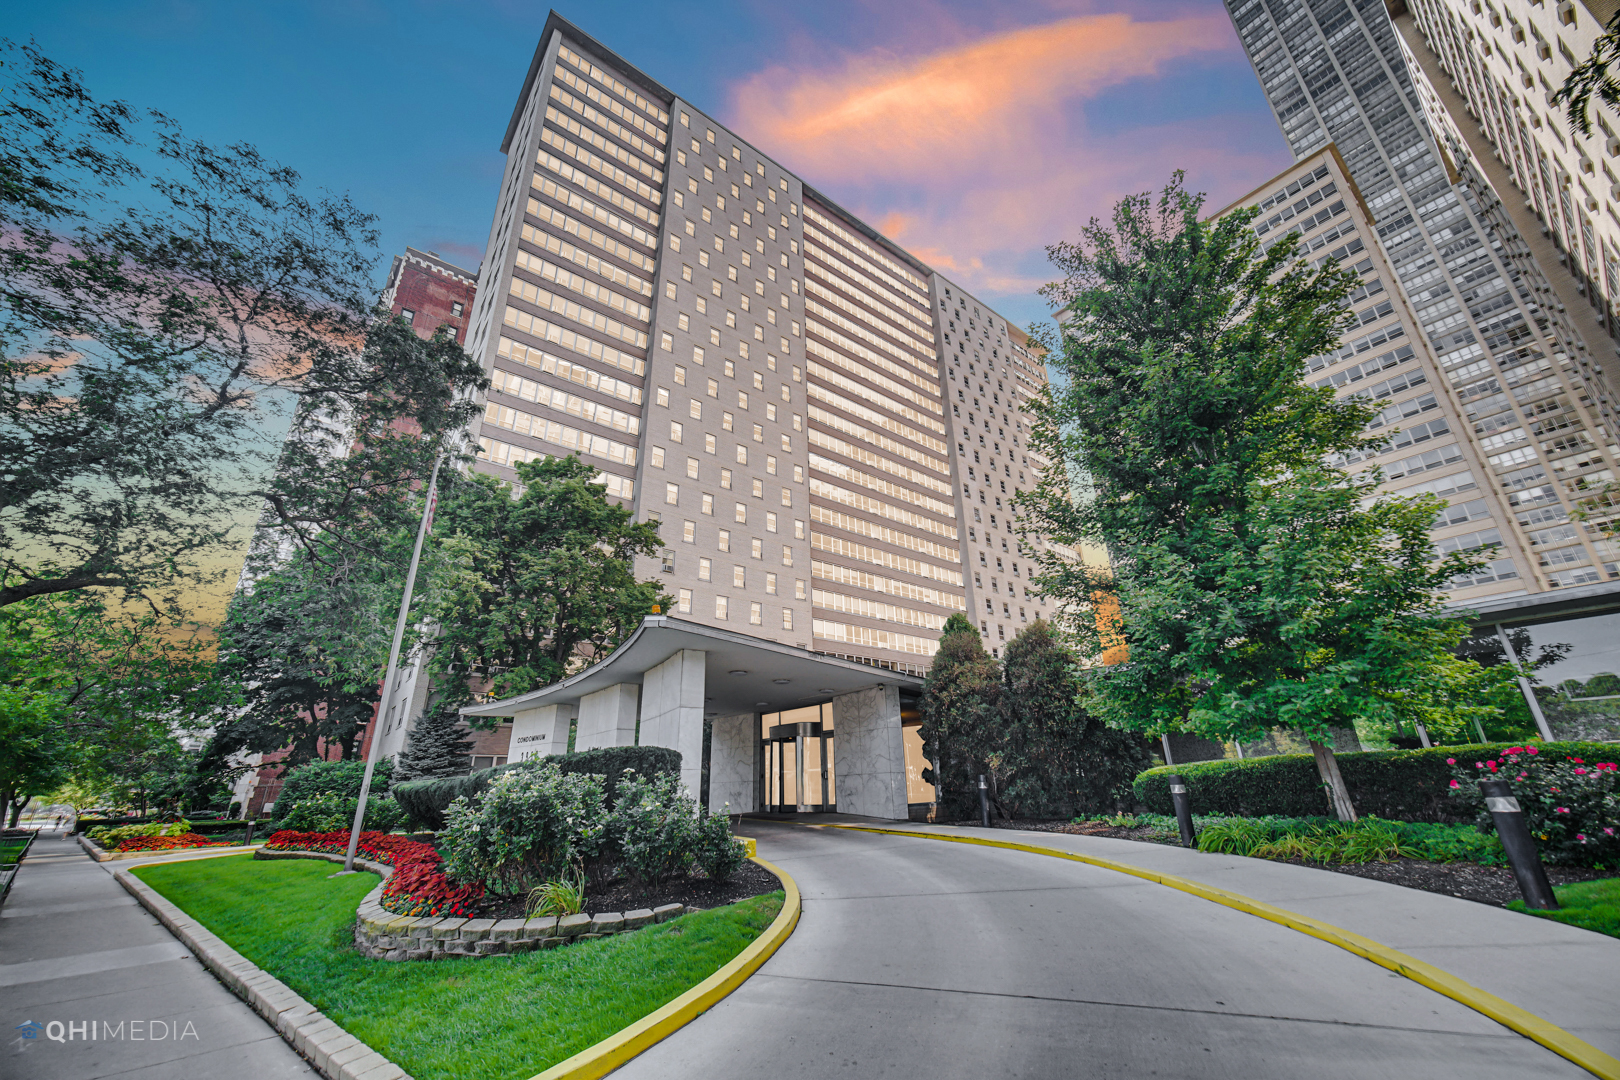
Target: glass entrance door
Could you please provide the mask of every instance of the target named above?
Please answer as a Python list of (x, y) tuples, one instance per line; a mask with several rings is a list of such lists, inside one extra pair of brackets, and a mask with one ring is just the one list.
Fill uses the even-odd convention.
[(762, 809), (772, 813), (803, 813), (832, 812), (836, 810), (833, 739), (830, 721), (830, 705), (764, 715), (762, 720), (760, 793)]

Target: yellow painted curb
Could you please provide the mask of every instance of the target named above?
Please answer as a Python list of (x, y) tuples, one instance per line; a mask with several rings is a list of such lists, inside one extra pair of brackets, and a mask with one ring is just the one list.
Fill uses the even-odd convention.
[(1085, 863), (1158, 883), (1302, 932), (1356, 954), (1446, 996), (1531, 1039), (1604, 1080), (1620, 1080), (1620, 1060), (1543, 1019), (1441, 969), (1358, 934), (1308, 916), (1178, 876), (1151, 871), (1114, 860), (1021, 843), (970, 836), (945, 835), (869, 826), (837, 824), (825, 827), (1003, 848)]
[(743, 842), (747, 852), (747, 856), (751, 859), (757, 858), (757, 844), (755, 839), (750, 837), (736, 836), (733, 839)]
[(800, 894), (794, 879), (769, 862), (755, 856), (750, 859), (778, 877), (785, 888), (783, 908), (767, 929), (739, 954), (704, 981), (637, 1022), (537, 1075), (533, 1080), (594, 1080), (611, 1072), (670, 1035), (729, 995), (774, 953), (793, 931), (801, 912)]

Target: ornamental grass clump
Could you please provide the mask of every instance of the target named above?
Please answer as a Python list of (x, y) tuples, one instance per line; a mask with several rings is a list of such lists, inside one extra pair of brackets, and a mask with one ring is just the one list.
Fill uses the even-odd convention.
[(1447, 758), (1453, 774), (1450, 784), (1452, 797), (1471, 810), (1481, 831), (1494, 832), (1494, 820), (1485, 805), (1478, 781), (1489, 777), (1509, 781), (1542, 857), (1552, 863), (1609, 868), (1620, 865), (1620, 766), (1615, 761), (1573, 756), (1548, 760), (1534, 745), (1505, 748), (1499, 755), (1481, 760)]
[(444, 868), (451, 877), (462, 882), (478, 882), (494, 894), (521, 895), (548, 881), (557, 881), (601, 852), (608, 832), (601, 776), (565, 773), (548, 763), (537, 768), (514, 771), (497, 776), (477, 799), (462, 797), (451, 804), (446, 814), (447, 826), (442, 836), (450, 850)]

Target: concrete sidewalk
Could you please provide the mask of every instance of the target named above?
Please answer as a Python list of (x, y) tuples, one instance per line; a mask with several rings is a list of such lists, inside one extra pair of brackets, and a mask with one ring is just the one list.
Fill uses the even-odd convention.
[[(0, 1024), (6, 1043), (0, 1050), (0, 1074), (10, 1080), (87, 1080), (110, 1077), (132, 1080), (276, 1080), (317, 1075), (269, 1026), (198, 963), (192, 954), (112, 879), (111, 870), (141, 865), (140, 861), (96, 864), (73, 841), (42, 833), (24, 862), (0, 916)], [(62, 1041), (53, 1041), (43, 1029), (31, 1040), (18, 1027), (31, 1021), (44, 1026), (59, 1021)]]
[(1541, 1017), (1614, 1056), (1620, 1055), (1620, 939), (1488, 905), (1310, 867), (1120, 839), (1040, 832), (895, 823), (884, 827), (920, 833), (973, 835), (1111, 859), (1147, 870), (1176, 875), (1332, 923), (1434, 965)]

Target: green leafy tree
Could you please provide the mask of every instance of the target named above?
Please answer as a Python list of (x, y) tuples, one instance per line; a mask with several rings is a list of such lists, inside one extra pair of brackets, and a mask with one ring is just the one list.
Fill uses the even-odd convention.
[(607, 501), (605, 487), (592, 481), (597, 471), (573, 455), (518, 464), (522, 493), (514, 499), (510, 486), (483, 474), (471, 474), (448, 487), (436, 517), (440, 566), (433, 583), (430, 611), (439, 630), (430, 642), (434, 683), (447, 706), (472, 700), (472, 683), (484, 684), (501, 697), (518, 694), (558, 681), (587, 658), (604, 656), (628, 636), (653, 609), (670, 603), (658, 583), (635, 580), (633, 558), (660, 550), (657, 522), (635, 523), (631, 509)]
[(1050, 623), (1040, 619), (1021, 630), (1007, 646), (1002, 659), (1003, 675), (1001, 757), (1011, 776), (1000, 785), (1000, 796), (1012, 816), (1066, 816), (1078, 812), (1094, 813), (1117, 809), (1130, 798), (1131, 781), (1152, 762), (1142, 735), (1109, 727), (1087, 709), (1075, 654), (1060, 641)]
[[(379, 353), (361, 346), (372, 320), (375, 219), (339, 196), (306, 194), (298, 174), (243, 144), (215, 147), (187, 138), (169, 116), (94, 99), (79, 77), (28, 46), (0, 45), (0, 606), (55, 593), (102, 587), (172, 605), (182, 584), (204, 579), (204, 560), (230, 541), (234, 523), (257, 507), (299, 541), (322, 535), (367, 549), (371, 535), (353, 509), (374, 494), (421, 482), (434, 454), (408, 438), (406, 419), (453, 429), (476, 406), (459, 392), (479, 386), (482, 374), (452, 350)], [(336, 455), (354, 429), (384, 431), (400, 422), (400, 438), (363, 456)], [(281, 452), (265, 433), (291, 411), (294, 436)]]
[(1062, 306), (1061, 332), (1048, 357), (1068, 379), (1039, 410), (1035, 442), (1049, 457), (1083, 470), (1094, 487), (1088, 500), (1072, 499), (1066, 471), (1054, 468), (1019, 506), (1026, 529), (1069, 543), (1106, 545), (1113, 565), (1100, 571), (1040, 550), (1040, 587), (1064, 602), (1088, 654), (1123, 651), (1125, 661), (1087, 670), (1088, 704), (1110, 726), (1156, 732), (1183, 730), (1221, 739), (1253, 739), (1274, 726), (1297, 729), (1309, 740), (1337, 814), (1355, 816), (1329, 743), (1331, 730), (1363, 717), (1436, 716), (1449, 702), (1428, 687), (1439, 671), (1451, 687), (1466, 679), (1451, 651), (1464, 634), (1461, 622), (1445, 617), (1438, 597), (1452, 577), (1484, 560), (1461, 552), (1437, 561), (1429, 535), (1437, 500), (1371, 499), (1375, 476), (1358, 480), (1330, 464), (1333, 456), (1378, 445), (1363, 434), (1374, 407), (1301, 382), (1306, 359), (1335, 348), (1350, 323), (1346, 301), (1358, 278), (1332, 263), (1316, 268), (1286, 240), (1263, 250), (1250, 227), (1255, 210), (1200, 221), (1202, 199), (1181, 189), (1179, 173), (1155, 206), (1145, 194), (1121, 201), (1109, 229), (1094, 219), (1079, 242), (1048, 249), (1066, 277), (1043, 292)]
[(336, 747), (344, 760), (357, 756), (359, 738), (375, 712), (392, 628), (390, 606), (397, 607), (402, 570), (381, 560), (349, 557), (319, 542), (316, 556), (301, 550), (283, 564), (259, 577), (233, 598), (219, 632), (221, 676), (241, 687), (242, 708), (219, 725), (209, 746), (208, 759), (218, 769), (233, 754), (288, 750), (288, 768), (322, 758), (329, 747)]
[(978, 815), (977, 789), (979, 775), (996, 776), (1003, 723), (1001, 678), (997, 662), (984, 650), (978, 629), (959, 612), (948, 617), (926, 679), (921, 704), (923, 722), (919, 730), (926, 762), (923, 778), (936, 786), (937, 798), (951, 816), (965, 817)]
[(472, 741), (468, 736), (468, 728), (453, 706), (437, 703), (418, 719), (395, 763), (395, 776), (399, 781), (464, 776), (469, 772)]
[(1588, 57), (1573, 69), (1551, 99), (1552, 105), (1564, 107), (1570, 130), (1590, 138), (1592, 131), (1589, 109), (1594, 97), (1611, 108), (1620, 110), (1620, 86), (1610, 68), (1620, 62), (1620, 10), (1611, 16), (1603, 32), (1595, 41)]
[(37, 596), (0, 610), (0, 689), (7, 697), (0, 715), (11, 763), (0, 788), (11, 788), (13, 802), (24, 790), (41, 795), (70, 779), (92, 789), (127, 793), (133, 761), (152, 754), (161, 757), (178, 750), (178, 736), (202, 731), (215, 714), (233, 700), (232, 688), (216, 679), (210, 643), (200, 634), (156, 613), (110, 608), (97, 590), (84, 593)]

